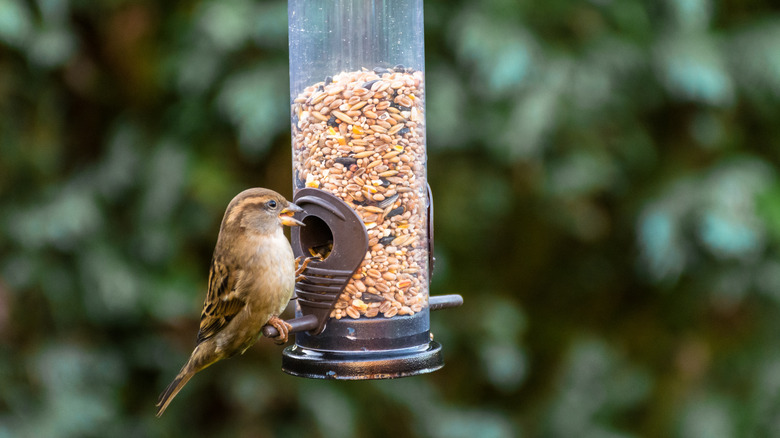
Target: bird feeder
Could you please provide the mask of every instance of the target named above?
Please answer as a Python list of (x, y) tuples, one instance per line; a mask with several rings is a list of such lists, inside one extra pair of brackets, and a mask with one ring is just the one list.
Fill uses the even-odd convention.
[(433, 266), (433, 203), (426, 177), (425, 89), (422, 0), (337, 0), (333, 1), (289, 0), (289, 30), (294, 202), (305, 211), (295, 216), (306, 225), (292, 230), (291, 239), (296, 258), (309, 259), (301, 280), (296, 285), (296, 317), (291, 320), (296, 343), (284, 350), (282, 368), (289, 374), (311, 378), (362, 379), (392, 378), (431, 372), (444, 366), (440, 346), (430, 333), (430, 311), (462, 304), (460, 295), (429, 297), (429, 284)]

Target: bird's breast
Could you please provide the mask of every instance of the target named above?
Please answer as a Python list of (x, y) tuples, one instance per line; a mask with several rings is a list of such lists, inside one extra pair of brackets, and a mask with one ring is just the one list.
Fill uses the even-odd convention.
[(255, 304), (259, 306), (264, 310), (270, 308), (272, 313), (277, 315), (285, 308), (293, 293), (295, 276), (295, 270), (293, 253), (289, 243), (280, 229), (280, 232), (260, 237), (257, 242), (254, 253), (251, 258), (251, 269), (253, 273)]

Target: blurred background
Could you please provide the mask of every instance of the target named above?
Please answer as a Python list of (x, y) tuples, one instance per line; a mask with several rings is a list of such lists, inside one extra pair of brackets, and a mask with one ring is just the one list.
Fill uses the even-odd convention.
[(154, 417), (156, 398), (184, 363), (194, 344), (211, 255), (225, 206), (235, 193), (252, 186), (272, 187), (289, 196), (292, 191), (287, 52), (286, 2), (241, 0), (175, 1), (0, 0), (0, 437), (298, 437), (780, 437), (780, 134), (780, 6), (769, 0), (425, 1), (426, 30), (429, 179), (436, 200), (436, 268), (431, 293), (462, 293), (465, 306), (432, 314), (432, 330), (444, 347), (445, 368), (433, 374), (391, 381), (340, 382), (297, 379), (280, 372), (281, 348), (264, 339), (244, 355), (203, 371), (187, 386), (161, 420)]

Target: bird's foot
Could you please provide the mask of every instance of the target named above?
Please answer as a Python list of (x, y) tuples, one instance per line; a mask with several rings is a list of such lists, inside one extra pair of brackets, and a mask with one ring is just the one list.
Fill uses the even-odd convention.
[(306, 269), (308, 265), (314, 257), (309, 257), (303, 258), (303, 256), (299, 256), (299, 257), (295, 259), (295, 265), (296, 269), (295, 274), (296, 277), (295, 282), (299, 282), (307, 278), (302, 274)]
[(280, 333), (275, 339), (275, 344), (280, 345), (285, 344), (288, 340), (289, 331), (293, 328), (291, 325), (277, 316), (273, 316), (269, 319), (268, 324), (272, 326)]

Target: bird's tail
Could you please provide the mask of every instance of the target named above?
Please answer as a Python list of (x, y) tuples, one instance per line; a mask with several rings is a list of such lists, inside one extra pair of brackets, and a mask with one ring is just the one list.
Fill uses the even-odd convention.
[(173, 399), (191, 378), (198, 372), (217, 361), (218, 360), (203, 361), (203, 357), (199, 353), (199, 348), (196, 348), (189, 360), (182, 368), (174, 380), (169, 385), (166, 389), (160, 396), (156, 405), (158, 408), (157, 417), (161, 416)]
[(195, 371), (188, 369), (189, 363), (182, 368), (182, 369), (173, 381), (169, 385), (166, 389), (160, 396), (156, 406), (158, 406), (157, 417), (160, 417), (164, 412), (173, 399), (195, 373)]

